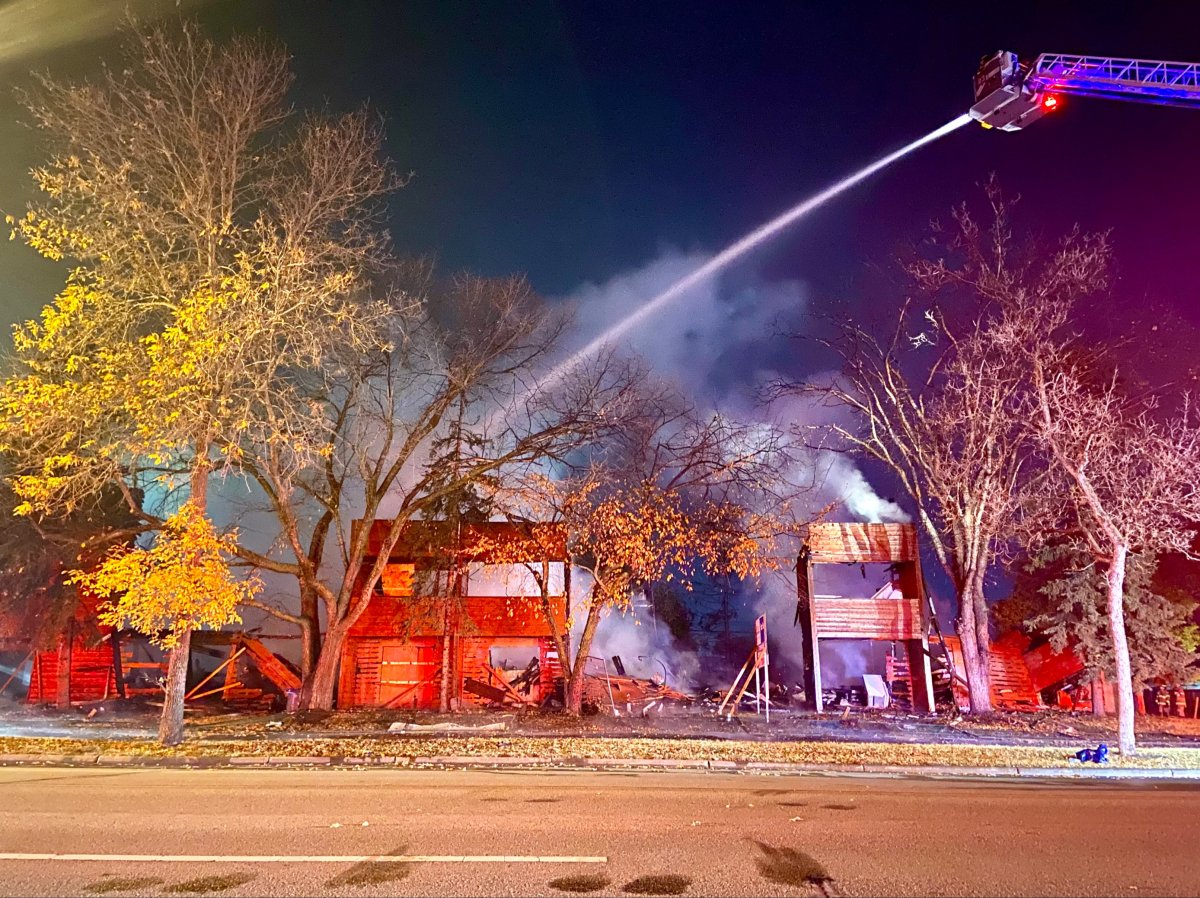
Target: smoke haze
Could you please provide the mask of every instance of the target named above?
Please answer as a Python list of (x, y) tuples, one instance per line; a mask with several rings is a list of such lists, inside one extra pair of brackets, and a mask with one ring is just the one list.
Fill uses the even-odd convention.
[[(796, 345), (789, 335), (806, 333), (808, 302), (804, 285), (795, 281), (773, 282), (743, 277), (733, 286), (728, 277), (705, 281), (656, 311), (638, 327), (623, 334), (615, 345), (646, 357), (656, 376), (672, 379), (697, 406), (763, 426), (824, 423), (837, 414), (798, 397), (787, 397), (767, 407), (756, 399), (760, 387), (787, 370), (789, 378), (804, 377), (804, 360), (795, 358)], [(605, 282), (584, 284), (567, 299), (576, 310), (580, 346), (641, 307), (646, 301), (707, 262), (709, 255), (668, 250), (636, 269), (617, 274)], [(619, 653), (631, 675), (663, 675), (659, 661), (673, 674), (667, 680), (679, 689), (697, 686), (699, 660), (693, 652), (675, 644), (665, 626), (656, 627), (648, 608), (635, 604), (634, 610), (609, 615), (599, 626), (591, 654), (606, 658)], [(814, 485), (805, 502), (812, 513), (834, 501), (836, 518), (870, 522), (907, 521), (903, 508), (877, 493), (860, 470), (844, 455), (814, 452), (798, 459), (787, 478), (794, 483)], [(798, 675), (802, 667), (799, 634), (792, 627), (796, 601), (794, 563), (797, 546), (782, 545), (781, 569), (764, 576), (759, 584), (745, 584), (736, 609), (741, 612), (732, 629), (737, 633), (748, 633), (752, 615), (767, 613), (773, 656), (784, 663), (779, 672)], [(832, 666), (862, 671), (862, 647), (846, 646), (847, 657), (832, 659)], [(829, 377), (827, 371), (808, 374), (814, 381)]]

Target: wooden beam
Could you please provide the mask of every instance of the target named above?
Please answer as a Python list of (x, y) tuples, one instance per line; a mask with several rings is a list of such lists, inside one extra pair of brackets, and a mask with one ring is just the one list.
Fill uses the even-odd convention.
[[(186, 701), (198, 696), (196, 694), (201, 688), (211, 680), (223, 669), (246, 651), (245, 646), (238, 647), (236, 651), (232, 651), (233, 647), (231, 644), (231, 653), (225, 660), (186, 694), (184, 700)], [(203, 693), (206, 695), (210, 693)]]
[[(809, 638), (809, 653), (804, 660), (811, 661), (811, 677), (806, 676), (806, 691), (811, 686), (813, 694), (809, 700), (812, 708), (818, 713), (823, 712), (822, 682), (819, 647), (819, 640), (820, 636), (817, 623), (816, 606), (814, 601), (810, 600), (808, 604)], [(809, 597), (814, 594), (813, 565), (811, 559), (806, 559), (804, 575)]]
[(481, 666), (486, 671), (496, 680), (500, 688), (519, 704), (526, 705), (531, 705), (535, 704), (533, 701), (523, 696), (512, 687), (504, 676), (487, 662), (483, 662)]
[(232, 684), (228, 683), (189, 697), (192, 700), (199, 699), (220, 692), (226, 692), (242, 686), (240, 682), (234, 681)]
[(249, 654), (249, 658), (263, 675), (277, 687), (281, 694), (285, 695), (288, 690), (299, 690), (302, 684), (300, 679), (259, 640), (248, 636), (242, 636), (241, 645)]
[(508, 696), (504, 690), (466, 676), (464, 679), (464, 690), (469, 693), (473, 694), (496, 704), (501, 705)]
[[(226, 670), (223, 689), (227, 692), (242, 685), (236, 681), (237, 673), (236, 664), (231, 664), (226, 666)], [(231, 643), (231, 655), (233, 651), (233, 646), (238, 643)]]
[(934, 713), (935, 707), (929, 651), (926, 639), (912, 639), (904, 641), (909, 665), (911, 693), (912, 710), (927, 713)]
[(718, 716), (723, 714), (727, 703), (729, 702), (742, 679), (753, 662), (755, 657), (755, 652), (752, 650), (750, 655), (739, 671), (725, 697), (718, 708)]
[(745, 694), (755, 677), (756, 668), (753, 663), (756, 654), (752, 651), (749, 664), (749, 668), (746, 672), (744, 683), (734, 700), (729, 710), (728, 717), (730, 719), (736, 714), (742, 698)]
[(42, 680), (41, 652), (35, 650), (33, 665), (31, 672), (30, 690), (27, 696), (27, 701), (32, 697), (35, 682), (37, 685), (37, 690), (38, 700), (44, 703), (46, 699), (45, 689)]
[[(35, 654), (34, 650), (31, 650), (14, 669), (12, 673), (0, 688), (0, 695), (2, 695), (15, 678), (20, 671), (24, 666)], [(36, 667), (36, 658), (35, 665)], [(31, 683), (32, 685), (32, 676)]]

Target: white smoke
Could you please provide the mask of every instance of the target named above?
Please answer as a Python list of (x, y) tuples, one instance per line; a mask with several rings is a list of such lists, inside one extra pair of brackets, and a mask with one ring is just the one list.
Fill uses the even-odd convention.
[[(713, 404), (751, 385), (760, 371), (771, 369), (771, 352), (777, 352), (787, 343), (781, 331), (797, 326), (806, 305), (801, 284), (794, 281), (758, 283), (734, 291), (723, 289), (723, 280), (708, 280), (692, 288), (672, 304), (661, 307), (643, 325), (618, 338), (618, 346), (636, 351), (651, 363), (657, 375), (675, 379), (698, 405)], [(617, 275), (602, 284), (584, 284), (569, 297), (576, 310), (580, 342), (584, 342), (637, 311), (647, 300), (708, 261), (707, 255), (668, 251), (640, 268)]]
[(909, 522), (910, 516), (895, 502), (879, 496), (868, 482), (862, 472), (843, 455), (834, 455), (828, 462), (828, 470), (824, 481), (833, 488), (832, 497), (841, 502), (852, 517), (858, 521), (870, 523)]
[[(842, 416), (838, 411), (819, 407), (806, 397), (790, 395), (764, 407), (756, 396), (761, 385), (779, 378), (779, 370), (795, 351), (790, 336), (805, 332), (807, 303), (803, 286), (799, 281), (768, 282), (756, 278), (732, 290), (719, 278), (694, 286), (676, 302), (659, 308), (642, 326), (620, 337), (618, 346), (635, 351), (649, 361), (656, 375), (674, 380), (691, 400), (701, 407), (717, 409), (746, 423), (801, 425), (822, 424)], [(575, 307), (580, 344), (637, 310), (641, 304), (709, 260), (707, 254), (667, 251), (645, 265), (617, 275), (602, 284), (588, 283), (574, 291), (569, 300)], [(908, 517), (898, 505), (878, 495), (858, 468), (843, 454), (814, 452), (801, 459), (792, 481), (815, 486), (809, 502), (813, 511), (833, 501), (843, 504), (845, 514), (866, 522), (907, 521)], [(828, 371), (812, 375), (813, 380), (828, 380)]]
[(619, 656), (626, 673), (631, 676), (662, 681), (671, 687), (683, 691), (690, 691), (696, 687), (701, 662), (695, 652), (678, 646), (665, 622), (656, 620), (652, 610), (642, 603), (640, 595), (635, 606), (625, 613), (615, 612), (603, 621), (592, 644), (590, 654), (602, 660), (594, 662), (588, 667), (591, 672), (599, 672), (606, 663), (610, 672), (617, 673), (616, 668), (612, 661), (613, 656)]
[[(642, 593), (638, 591), (625, 609), (606, 609), (590, 646), (586, 672), (593, 675), (615, 674), (619, 672), (613, 661), (613, 655), (619, 657), (627, 675), (644, 679), (655, 679), (686, 692), (695, 687), (700, 665), (696, 652), (677, 646), (666, 623), (657, 619)], [(570, 622), (572, 644), (578, 646), (587, 616), (587, 607), (593, 580), (588, 571), (573, 566), (571, 578), (573, 605)]]
[[(832, 414), (801, 397), (789, 397), (767, 408), (757, 401), (758, 386), (774, 379), (795, 350), (789, 336), (805, 331), (807, 304), (803, 285), (796, 281), (771, 282), (751, 278), (735, 289), (720, 279), (705, 281), (654, 312), (644, 323), (620, 337), (618, 347), (636, 352), (649, 361), (656, 375), (674, 380), (692, 401), (749, 423), (819, 424)], [(668, 251), (639, 268), (616, 275), (605, 282), (585, 284), (572, 293), (581, 345), (637, 310), (648, 300), (710, 260), (706, 254)], [(628, 672), (638, 676), (662, 675), (666, 666), (671, 685), (686, 689), (694, 685), (700, 662), (694, 652), (677, 646), (663, 623), (655, 624), (651, 609), (636, 604), (632, 612), (611, 614), (600, 623), (590, 654), (607, 659), (620, 654)], [(812, 513), (833, 501), (841, 507), (835, 517), (869, 522), (906, 521), (907, 516), (897, 504), (877, 494), (861, 471), (844, 455), (814, 451), (799, 459), (787, 479), (813, 487), (805, 502)], [(780, 570), (763, 578), (752, 604), (757, 613), (767, 613), (772, 647), (800, 671), (800, 640), (793, 626), (796, 598), (793, 565), (784, 560)], [(783, 546), (780, 553), (793, 555), (797, 547)]]

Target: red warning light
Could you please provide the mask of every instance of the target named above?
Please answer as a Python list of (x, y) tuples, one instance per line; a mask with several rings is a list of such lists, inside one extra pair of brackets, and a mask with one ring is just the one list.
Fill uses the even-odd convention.
[(1044, 110), (1049, 111), (1055, 110), (1059, 106), (1059, 101), (1057, 97), (1053, 95), (1045, 95), (1042, 100), (1042, 106)]

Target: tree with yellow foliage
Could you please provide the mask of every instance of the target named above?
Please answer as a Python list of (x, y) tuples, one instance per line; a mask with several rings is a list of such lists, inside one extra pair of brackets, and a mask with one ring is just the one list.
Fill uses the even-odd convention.
[[(119, 629), (132, 628), (150, 637), (151, 641), (169, 651), (177, 648), (194, 630), (240, 623), (238, 608), (261, 591), (261, 583), (255, 575), (241, 580), (232, 576), (227, 560), (233, 549), (233, 534), (219, 536), (195, 503), (187, 502), (164, 523), (151, 548), (123, 548), (109, 555), (93, 570), (72, 572), (68, 581), (105, 601), (99, 608), (99, 622)], [(168, 695), (185, 689), (186, 667), (174, 664), (168, 674), (181, 682), (167, 682)], [(166, 745), (179, 742), (171, 721), (165, 717), (160, 723), (159, 737)]]
[[(67, 83), (44, 76), (23, 99), (47, 145), (48, 161), (32, 173), (42, 198), (12, 224), (14, 234), (44, 256), (72, 264), (65, 288), (37, 320), (16, 328), (14, 368), (0, 390), (0, 447), (14, 463), (10, 481), (26, 514), (62, 514), (84, 503), (107, 484), (118, 486), (150, 526), (163, 526), (154, 504), (178, 489), (205, 516), (210, 478), (247, 442), (273, 448), (290, 471), (316, 464), (329, 447), (328, 422), (311, 408), (312, 390), (344, 354), (384, 349), (376, 326), (392, 310), (365, 298), (373, 271), (389, 257), (376, 201), (400, 184), (382, 157), (380, 126), (366, 111), (296, 122), (284, 99), (292, 77), (283, 49), (243, 38), (218, 46), (188, 24), (175, 32), (151, 29), (130, 34), (124, 64), (106, 68), (98, 82)], [(162, 731), (166, 742), (182, 739), (183, 697), (190, 629), (183, 625), (171, 654)]]
[(261, 590), (261, 582), (255, 575), (241, 580), (233, 576), (226, 559), (234, 550), (234, 534), (218, 535), (209, 520), (189, 501), (165, 522), (151, 548), (125, 548), (110, 554), (93, 570), (72, 572), (70, 581), (107, 602), (100, 608), (100, 623), (120, 629), (132, 628), (150, 637), (155, 644), (168, 650), (177, 646), (184, 633), (203, 628), (218, 628), (230, 623), (241, 623), (238, 608)]
[[(751, 578), (775, 564), (771, 550), (782, 528), (783, 506), (769, 492), (780, 480), (789, 452), (779, 432), (769, 428), (748, 428), (718, 416), (703, 421), (692, 409), (679, 408), (675, 397), (645, 395), (640, 416), (596, 446), (589, 465), (551, 477), (540, 471), (502, 484), (494, 503), (512, 520), (557, 524), (557, 528), (517, 528), (518, 537), (491, 549), (504, 563), (524, 564), (541, 590), (541, 605), (563, 668), (565, 711), (570, 714), (581, 714), (586, 668), (596, 631), (605, 616), (630, 612), (635, 592), (657, 582), (668, 581), (690, 591), (700, 573)], [(549, 567), (529, 560), (556, 555), (554, 545), (537, 545), (538, 539), (564, 540), (571, 564), (587, 576), (581, 595), (573, 597), (565, 627), (560, 626), (549, 596)]]

